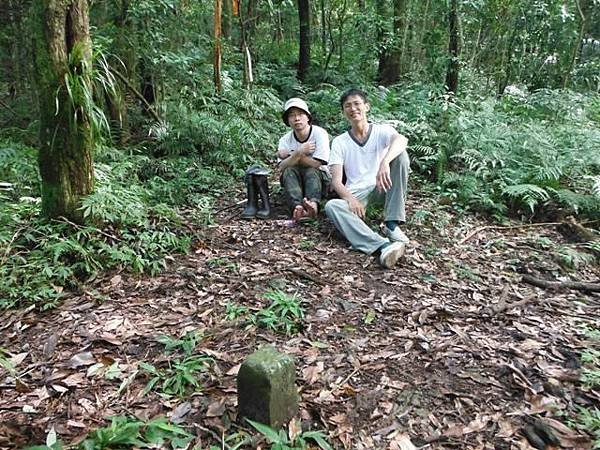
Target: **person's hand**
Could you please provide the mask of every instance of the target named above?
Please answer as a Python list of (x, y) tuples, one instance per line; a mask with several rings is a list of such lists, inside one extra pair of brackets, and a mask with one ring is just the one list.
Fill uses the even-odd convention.
[(347, 200), (347, 202), (351, 211), (362, 219), (364, 219), (365, 218), (366, 210), (363, 204), (354, 197), (350, 198), (352, 199)]
[(392, 182), (390, 174), (390, 169), (389, 164), (384, 161), (382, 161), (379, 168), (376, 178), (376, 187), (379, 192), (384, 193), (390, 190), (392, 186)]
[(312, 154), (315, 150), (317, 145), (313, 142), (306, 142), (299, 147), (297, 151), (304, 155), (308, 155)]
[(291, 152), (287, 149), (280, 149), (278, 152), (278, 154), (279, 158), (283, 160), (289, 156)]

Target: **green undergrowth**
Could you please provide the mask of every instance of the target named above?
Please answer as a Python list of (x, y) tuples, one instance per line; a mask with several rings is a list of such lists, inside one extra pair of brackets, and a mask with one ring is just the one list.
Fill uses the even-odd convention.
[[(600, 385), (600, 328), (588, 328), (583, 331), (587, 339), (586, 348), (581, 355), (581, 360), (582, 366), (581, 377), (582, 387), (584, 391), (597, 390)], [(577, 417), (571, 421), (572, 425), (592, 436), (594, 449), (600, 449), (600, 409), (596, 406), (588, 406), (590, 407), (579, 406)]]
[[(541, 90), (520, 95), (506, 95), (500, 98), (472, 93), (467, 97), (452, 99), (435, 86), (421, 83), (408, 83), (388, 88), (366, 88), (371, 105), (370, 118), (375, 122), (387, 122), (408, 137), (412, 168), (434, 184), (441, 201), (458, 204), (472, 211), (484, 213), (501, 220), (508, 215), (519, 216), (529, 219), (554, 219), (571, 215), (590, 220), (600, 219), (600, 95), (556, 90)], [(334, 136), (349, 128), (340, 111), (339, 98), (344, 89), (323, 83), (318, 90), (306, 92), (314, 117)]]
[(110, 148), (100, 148), (95, 165), (95, 192), (85, 199), (82, 207), (87, 221), (87, 225), (78, 225), (61, 218), (49, 221), (39, 216), (39, 185), (37, 177), (35, 149), (6, 140), (0, 142), (0, 181), (13, 184), (9, 189), (0, 190), (0, 301), (0, 308), (33, 304), (42, 308), (52, 307), (68, 291), (80, 291), (103, 270), (125, 270), (141, 273), (156, 274), (165, 267), (171, 255), (188, 251), (192, 239), (191, 234), (183, 219), (203, 225), (211, 221), (211, 208), (214, 197), (220, 193), (226, 181), (217, 171), (205, 168), (196, 158), (156, 158), (138, 154), (127, 153)]

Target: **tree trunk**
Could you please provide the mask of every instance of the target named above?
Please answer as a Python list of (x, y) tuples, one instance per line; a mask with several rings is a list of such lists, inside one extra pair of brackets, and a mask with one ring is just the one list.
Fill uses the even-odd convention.
[(446, 77), (446, 87), (448, 92), (455, 94), (458, 92), (459, 76), (459, 47), (458, 24), (458, 4), (457, 0), (451, 0), (448, 14), (449, 36), (449, 44), (448, 48), (449, 52), (449, 60)]
[(34, 60), (40, 115), (40, 147), (38, 160), (41, 178), (42, 214), (50, 218), (62, 216), (80, 223), (84, 220), (79, 208), (83, 197), (91, 193), (93, 186), (92, 148), (94, 144), (90, 113), (91, 105), (85, 101), (91, 98), (91, 46), (87, 0), (36, 0), (33, 7)]
[(383, 59), (383, 64), (380, 64), (379, 71), (379, 79), (382, 84), (387, 85), (393, 84), (399, 80), (401, 74), (402, 54), (402, 45), (403, 39), (399, 38), (404, 35), (405, 29), (407, 0), (394, 0), (393, 17), (393, 30), (394, 40), (390, 49), (386, 53)]
[(376, 8), (377, 24), (376, 35), (378, 50), (378, 79), (382, 79), (382, 74), (385, 68), (386, 61), (387, 55), (385, 39), (386, 30), (384, 26), (387, 14), (386, 13), (386, 7), (385, 0), (376, 0)]
[(215, 0), (214, 21), (214, 41), (213, 64), (213, 75), (214, 85), (217, 92), (221, 92), (221, 56), (222, 52), (221, 45), (221, 30), (222, 8), (222, 0)]
[(298, 0), (299, 26), (299, 53), (298, 76), (300, 80), (305, 81), (307, 77), (310, 65), (310, 9), (309, 0)]
[(222, 34), (225, 39), (229, 39), (231, 35), (232, 25), (232, 4), (231, 0), (224, 0), (222, 8)]
[(580, 27), (576, 42), (574, 43), (572, 52), (568, 67), (565, 72), (563, 80), (563, 89), (566, 89), (568, 86), (571, 74), (573, 72), (577, 58), (577, 55), (581, 47), (586, 27), (586, 18), (579, 2), (579, 0), (574, 0), (578, 11), (581, 23), (580, 22)]

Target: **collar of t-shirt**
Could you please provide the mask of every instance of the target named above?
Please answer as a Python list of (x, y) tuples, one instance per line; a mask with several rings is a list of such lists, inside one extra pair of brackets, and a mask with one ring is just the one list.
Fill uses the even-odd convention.
[(302, 144), (308, 141), (311, 136), (313, 128), (312, 129), (312, 125), (310, 125), (309, 133), (308, 134), (305, 140), (300, 140), (296, 135), (295, 131), (293, 131), (293, 136), (296, 141), (301, 144)]
[(352, 133), (351, 127), (348, 131), (348, 133), (351, 138), (357, 145), (361, 147), (365, 146), (369, 139), (371, 135), (373, 124), (369, 122), (369, 126), (368, 131), (364, 140), (363, 142), (359, 141), (357, 137)]

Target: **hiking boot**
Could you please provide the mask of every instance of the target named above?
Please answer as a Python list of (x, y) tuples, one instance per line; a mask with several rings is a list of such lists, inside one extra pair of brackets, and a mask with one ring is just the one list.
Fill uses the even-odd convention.
[(392, 242), (397, 242), (408, 243), (409, 239), (405, 233), (397, 226), (394, 230), (390, 230), (384, 223), (381, 228), (382, 234), (386, 237)]
[(257, 214), (258, 192), (257, 192), (254, 180), (255, 175), (251, 175), (247, 174), (245, 178), (247, 190), (247, 202), (246, 206), (241, 215), (241, 219), (250, 219), (255, 218)]
[(379, 258), (379, 262), (382, 267), (389, 269), (393, 268), (396, 264), (399, 259), (404, 255), (406, 246), (405, 242), (392, 242), (381, 250)]
[(255, 185), (258, 191), (258, 195), (259, 195), (262, 202), (262, 206), (256, 213), (256, 217), (262, 219), (266, 219), (270, 217), (271, 207), (269, 197), (268, 179), (266, 175), (254, 175)]

